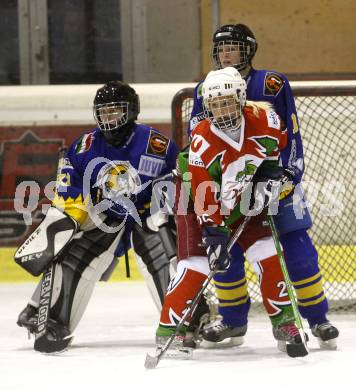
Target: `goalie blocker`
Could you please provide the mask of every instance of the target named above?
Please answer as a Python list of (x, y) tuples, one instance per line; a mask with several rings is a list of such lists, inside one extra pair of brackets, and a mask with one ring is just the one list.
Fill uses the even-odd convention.
[(34, 232), (29, 236), (23, 244), (19, 247), (14, 256), (15, 262), (27, 271), (34, 276), (39, 276), (47, 267), (61, 252), (64, 248), (72, 239), (78, 228), (78, 223), (73, 219), (55, 207), (50, 207), (44, 219)]

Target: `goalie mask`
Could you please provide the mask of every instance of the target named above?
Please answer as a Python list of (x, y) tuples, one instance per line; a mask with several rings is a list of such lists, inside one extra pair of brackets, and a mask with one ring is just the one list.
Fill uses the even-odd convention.
[(257, 50), (257, 43), (254, 35), (248, 27), (242, 24), (238, 24), (234, 25), (226, 25), (221, 27), (214, 33), (213, 40), (213, 44), (212, 57), (215, 70), (216, 69), (221, 69), (225, 67), (232, 66), (238, 70), (242, 70), (249, 66)]
[(110, 81), (98, 90), (94, 99), (94, 104), (93, 109), (94, 115), (97, 125), (100, 129), (108, 142), (116, 146), (120, 146), (128, 137), (132, 130), (135, 119), (136, 120), (140, 110), (139, 98), (134, 89), (127, 84), (117, 81)]
[(203, 84), (202, 90), (204, 111), (205, 115), (214, 126), (232, 139), (236, 141), (239, 136), (242, 117), (242, 110), (246, 103), (246, 83), (236, 69), (232, 67), (227, 68), (215, 71), (211, 71), (207, 76)]

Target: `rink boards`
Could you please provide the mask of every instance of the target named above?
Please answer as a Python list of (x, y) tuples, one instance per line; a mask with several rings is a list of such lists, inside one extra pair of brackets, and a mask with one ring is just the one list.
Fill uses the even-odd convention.
[[(317, 247), (319, 254), (319, 263), (323, 273), (324, 281), (331, 283), (356, 283), (356, 246), (336, 245), (322, 245)], [(16, 248), (0, 248), (0, 282), (17, 282), (32, 281), (35, 279), (26, 272), (13, 261), (13, 254)], [(113, 281), (124, 281), (122, 280), (133, 281), (142, 280), (142, 279), (132, 252), (130, 249), (129, 254), (131, 278), (126, 279), (125, 263), (124, 258), (120, 258), (119, 266), (116, 269), (110, 280)], [(347, 274), (341, 271), (344, 263), (350, 264), (352, 271), (348, 270)], [(253, 274), (251, 282), (258, 283)]]

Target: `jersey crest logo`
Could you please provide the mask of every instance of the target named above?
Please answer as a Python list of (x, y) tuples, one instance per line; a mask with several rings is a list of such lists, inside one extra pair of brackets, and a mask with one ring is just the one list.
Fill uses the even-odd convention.
[(268, 96), (275, 96), (279, 93), (282, 88), (284, 84), (284, 80), (277, 74), (275, 73), (267, 72), (265, 76), (264, 89), (263, 95)]
[(151, 130), (147, 146), (146, 153), (150, 155), (162, 157), (164, 157), (167, 153), (169, 142), (167, 138), (162, 135)]
[(75, 150), (76, 154), (80, 154), (85, 152), (89, 150), (91, 146), (94, 139), (94, 135), (91, 133), (87, 134), (85, 134), (79, 139), (75, 148)]
[(142, 189), (141, 180), (136, 169), (127, 161), (113, 161), (107, 164), (106, 164), (100, 169), (95, 186), (101, 189), (103, 198), (115, 200), (116, 196), (130, 196), (134, 194), (138, 194)]
[(257, 166), (252, 163), (254, 161), (252, 160), (248, 160), (247, 159), (246, 164), (243, 170), (237, 173), (236, 178), (237, 181), (244, 180), (246, 176), (253, 176), (257, 170)]

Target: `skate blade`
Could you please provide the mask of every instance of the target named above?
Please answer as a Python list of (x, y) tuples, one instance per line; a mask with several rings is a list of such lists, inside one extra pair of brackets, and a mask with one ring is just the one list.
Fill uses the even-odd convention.
[(214, 342), (203, 339), (200, 343), (199, 345), (201, 348), (208, 349), (222, 349), (229, 348), (242, 345), (244, 342), (244, 338), (243, 336), (239, 336), (237, 337), (231, 337), (219, 342)]
[(281, 340), (277, 340), (277, 346), (278, 350), (282, 352), (286, 352), (286, 342)]
[(337, 340), (336, 338), (328, 340), (325, 340), (325, 341), (318, 337), (318, 339), (317, 337), (318, 343), (321, 349), (326, 350), (336, 350), (337, 348)]

